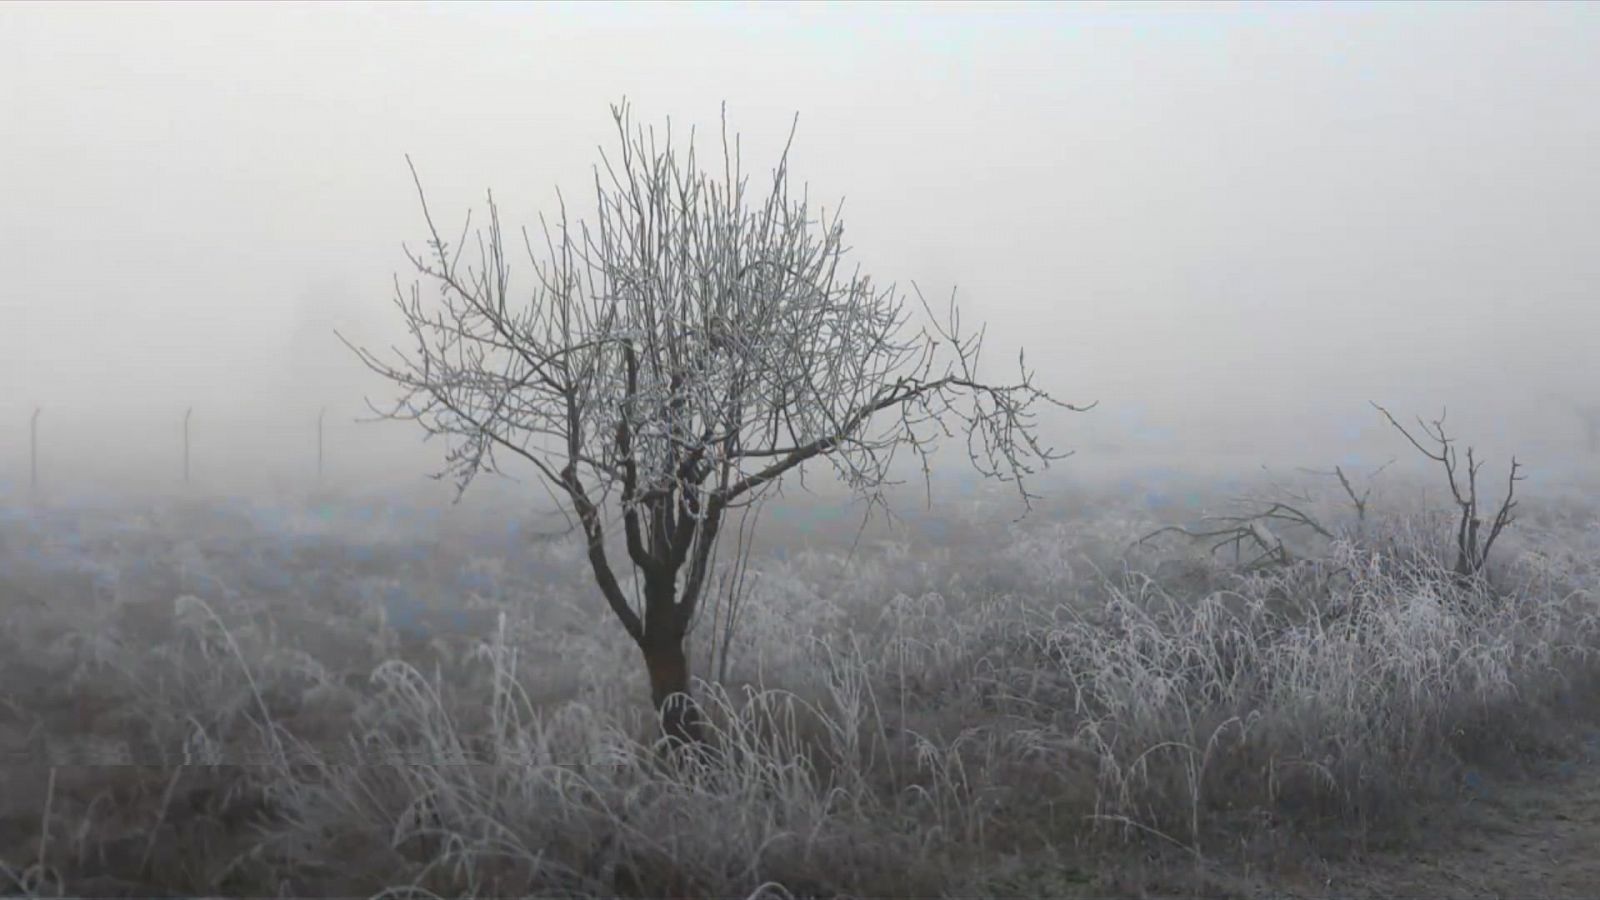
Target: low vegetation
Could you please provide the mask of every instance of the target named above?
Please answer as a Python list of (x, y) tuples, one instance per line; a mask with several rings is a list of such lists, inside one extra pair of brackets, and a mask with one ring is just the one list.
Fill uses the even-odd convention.
[[(1593, 704), (1600, 615), (1600, 511), (1569, 499), (1528, 497), (1481, 577), (1459, 577), (1456, 510), (1400, 503), (1416, 494), (1396, 472), (1347, 497), (1349, 477), (1257, 486), (1241, 506), (1196, 487), (1186, 502), (1157, 508), (1119, 493), (1056, 490), (1033, 518), (1006, 526), (1013, 505), (969, 501), (962, 516), (870, 531), (852, 553), (852, 529), (809, 530), (801, 503), (771, 508), (749, 562), (731, 655), (698, 690), (714, 757), (662, 757), (632, 643), (594, 599), (582, 538), (536, 541), (497, 518), (445, 527), (403, 510), (353, 502), (285, 511), (222, 501), (109, 508), (8, 506), (0, 530), (0, 737), (11, 764), (0, 770), (0, 877), (9, 896), (150, 896), (949, 897), (1189, 894), (1242, 867), (1275, 873), (1403, 840), (1469, 779), (1503, 775), (1562, 746)], [(1261, 512), (1282, 500), (1319, 526), (1272, 525), (1293, 552), (1253, 567), (1175, 535), (1140, 541), (1164, 524), (1204, 532), (1203, 517)], [(690, 633), (697, 675), (709, 676), (710, 614)]]

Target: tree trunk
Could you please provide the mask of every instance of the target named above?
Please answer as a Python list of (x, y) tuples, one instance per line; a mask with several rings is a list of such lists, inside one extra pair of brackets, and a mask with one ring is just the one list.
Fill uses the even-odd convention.
[(691, 695), (690, 672), (687, 653), (681, 636), (669, 633), (652, 637), (648, 635), (642, 647), (649, 678), (653, 704), (660, 715), (663, 732), (673, 747), (699, 745), (704, 739), (700, 710)]
[(667, 576), (645, 579), (645, 610), (643, 635), (639, 643), (646, 665), (653, 703), (660, 716), (662, 728), (670, 747), (701, 746), (704, 738), (700, 710), (691, 697), (690, 669), (685, 642), (686, 625), (677, 602), (675, 576)]

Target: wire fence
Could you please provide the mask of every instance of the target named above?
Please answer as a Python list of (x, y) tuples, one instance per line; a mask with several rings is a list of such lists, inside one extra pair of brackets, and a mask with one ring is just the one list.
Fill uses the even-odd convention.
[[(426, 442), (412, 423), (377, 420), (364, 401), (344, 399), (295, 407), (177, 405), (161, 410), (101, 410), (73, 404), (0, 405), (0, 415), (17, 425), (7, 431), (23, 437), (0, 448), (0, 498), (61, 498), (122, 491), (304, 494), (316, 492), (413, 491), (430, 498), (454, 498), (454, 486), (430, 477), (441, 469), (445, 449), (440, 441)], [(1326, 439), (1311, 434), (1299, 443), (1198, 442), (1176, 422), (1156, 425), (1142, 419), (1131, 428), (1112, 422), (1066, 432), (1063, 444), (1079, 452), (1053, 471), (1090, 479), (1113, 478), (1137, 491), (1158, 490), (1172, 471), (1251, 472), (1265, 465), (1370, 468), (1398, 458), (1404, 469), (1411, 455), (1398, 437), (1381, 427), (1338, 425)], [(1573, 422), (1554, 422), (1550, 428), (1520, 431), (1502, 426), (1483, 436), (1465, 425), (1455, 434), (1463, 446), (1473, 443), (1492, 466), (1507, 464), (1512, 453), (1523, 463), (1531, 489), (1594, 485), (1600, 477), (1600, 457)], [(496, 478), (495, 493), (548, 498), (547, 492), (530, 476), (528, 482)], [(947, 478), (939, 493), (965, 493), (963, 477)], [(950, 459), (959, 462), (960, 447), (950, 446)], [(920, 482), (920, 473), (910, 472), (907, 479)], [(1218, 429), (1206, 423), (1207, 438)]]
[(158, 412), (104, 411), (64, 404), (5, 410), (18, 427), (6, 431), (23, 436), (0, 449), (0, 496), (61, 496), (121, 488), (159, 491), (185, 487), (197, 491), (311, 491), (336, 487), (359, 489), (429, 482), (442, 457), (439, 445), (424, 445), (417, 431), (403, 423), (374, 421), (367, 407), (346, 402), (297, 411), (253, 409), (248, 404), (218, 409), (195, 404)]

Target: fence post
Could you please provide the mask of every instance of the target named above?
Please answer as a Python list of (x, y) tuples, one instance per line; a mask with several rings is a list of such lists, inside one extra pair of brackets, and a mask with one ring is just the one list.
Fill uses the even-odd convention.
[(186, 410), (183, 422), (183, 480), (186, 485), (190, 482), (190, 419), (192, 415), (192, 406)]
[(36, 496), (38, 492), (38, 421), (42, 408), (37, 406), (30, 417), (30, 492)]
[(317, 420), (317, 480), (320, 486), (323, 480), (324, 472), (324, 420), (326, 409), (324, 406), (319, 412)]

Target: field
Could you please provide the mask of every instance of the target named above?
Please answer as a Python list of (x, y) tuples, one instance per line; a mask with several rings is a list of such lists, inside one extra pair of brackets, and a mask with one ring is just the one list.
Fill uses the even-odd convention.
[[(723, 680), (700, 686), (723, 761), (705, 766), (654, 752), (640, 657), (594, 590), (580, 545), (503, 509), (464, 511), (342, 496), (267, 504), (220, 498), (7, 504), (0, 527), (0, 778), (0, 893), (30, 896), (464, 896), (631, 897), (1322, 896), (1363, 870), (1370, 895), (1440, 888), (1394, 860), (1468, 841), (1479, 810), (1499, 796), (1538, 816), (1537, 787), (1591, 750), (1600, 646), (1600, 506), (1569, 493), (1530, 494), (1494, 554), (1488, 580), (1453, 578), (1454, 518), (1399, 474), (1385, 474), (1361, 517), (1332, 480), (1307, 475), (1295, 483), (1176, 481), (1138, 491), (1065, 485), (1021, 523), (1013, 497), (946, 493), (893, 529), (875, 525), (852, 550), (857, 520), (800, 499), (764, 513)], [(1329, 531), (1278, 528), (1294, 558), (1248, 571), (1177, 534), (1139, 543), (1152, 530), (1227, 509), (1236, 495), (1281, 500), (1287, 491)], [(695, 638), (697, 675), (714, 676), (710, 644), (715, 602)], [(1575, 897), (1600, 884), (1542, 882)], [(1532, 869), (1503, 884), (1530, 887), (1545, 876)]]

